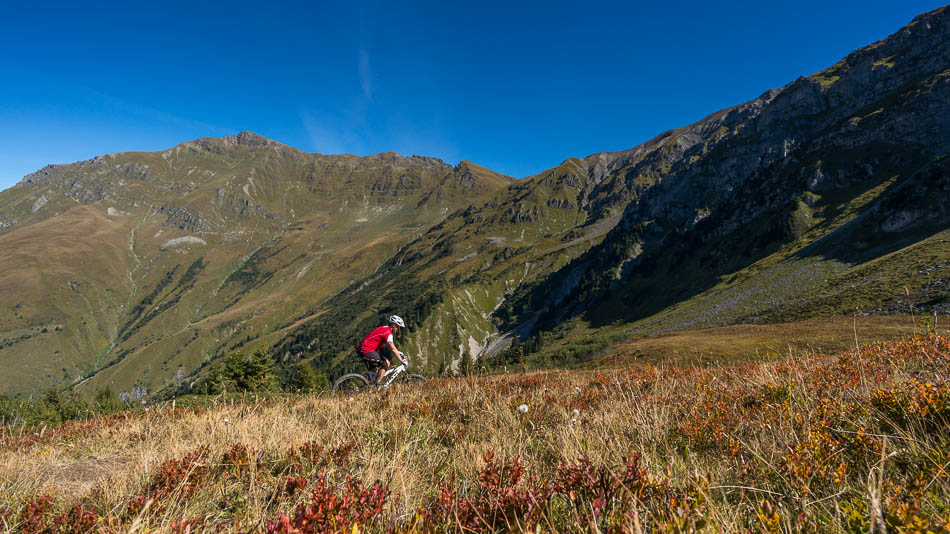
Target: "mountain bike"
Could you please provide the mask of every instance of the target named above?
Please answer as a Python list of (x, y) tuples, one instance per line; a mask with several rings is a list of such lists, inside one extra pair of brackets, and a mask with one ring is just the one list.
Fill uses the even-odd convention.
[[(376, 387), (376, 371), (371, 371), (366, 375), (356, 373), (346, 374), (339, 378), (334, 384), (332, 390), (333, 394), (350, 394)], [(407, 372), (407, 365), (400, 363), (399, 365), (387, 371), (384, 380), (378, 387), (387, 389), (397, 380), (402, 383), (413, 384), (423, 383), (426, 380), (424, 376), (417, 374), (412, 374)]]

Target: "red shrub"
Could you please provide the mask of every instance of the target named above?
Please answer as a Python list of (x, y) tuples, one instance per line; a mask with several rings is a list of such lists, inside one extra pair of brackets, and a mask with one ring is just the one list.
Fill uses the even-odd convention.
[(292, 495), (307, 485), (307, 480), (303, 476), (294, 476), (288, 477), (284, 484), (284, 492), (288, 495)]
[(68, 512), (58, 515), (53, 518), (54, 531), (63, 534), (84, 534), (94, 532), (106, 532), (102, 518), (92, 511), (88, 509), (81, 503), (76, 503)]
[(237, 443), (222, 456), (221, 462), (224, 472), (239, 477), (249, 471), (251, 463), (251, 453), (245, 444), (241, 443)]
[(26, 533), (40, 533), (46, 530), (50, 508), (52, 503), (51, 497), (44, 495), (36, 499), (25, 504), (20, 513), (21, 524), (20, 525), (21, 532)]
[(576, 520), (587, 527), (596, 522), (598, 531), (611, 530), (606, 526), (609, 519), (627, 508), (634, 499), (642, 501), (652, 497), (658, 487), (648, 481), (645, 473), (639, 466), (641, 455), (637, 454), (624, 463), (623, 470), (618, 474), (613, 473), (604, 465), (594, 465), (582, 454), (575, 464), (559, 464), (556, 477), (552, 486), (553, 492), (567, 498), (574, 507)]
[(325, 474), (319, 474), (312, 491), (310, 502), (299, 504), (292, 518), (280, 512), (278, 521), (267, 523), (265, 532), (269, 534), (306, 534), (350, 532), (354, 525), (365, 526), (378, 520), (390, 492), (388, 488), (379, 481), (368, 487), (361, 482), (348, 475), (338, 491)]
[(426, 507), (423, 513), (423, 522), (428, 529), (449, 525), (454, 529), (465, 532), (492, 532), (500, 529), (509, 530), (534, 528), (539, 522), (548, 502), (551, 490), (530, 477), (525, 477), (525, 469), (516, 456), (508, 463), (495, 461), (493, 450), (488, 450), (483, 458), (486, 465), (479, 475), (479, 484), (476, 490), (465, 496), (460, 496), (456, 490), (442, 485), (438, 500)]
[[(19, 528), (18, 532), (33, 534), (73, 534), (108, 533), (112, 531), (99, 515), (89, 509), (82, 503), (77, 503), (67, 511), (56, 515), (51, 515), (52, 499), (48, 496), (42, 496), (37, 499), (26, 504), (21, 511)], [(6, 521), (12, 521), (12, 516), (4, 517)]]
[(210, 451), (207, 445), (199, 447), (179, 460), (173, 459), (163, 463), (147, 485), (144, 493), (131, 499), (127, 506), (127, 516), (135, 516), (141, 512), (148, 501), (153, 501), (153, 507), (160, 509), (166, 505), (164, 501), (174, 494), (179, 494), (181, 498), (186, 500), (191, 497), (210, 480), (211, 468), (207, 461)]

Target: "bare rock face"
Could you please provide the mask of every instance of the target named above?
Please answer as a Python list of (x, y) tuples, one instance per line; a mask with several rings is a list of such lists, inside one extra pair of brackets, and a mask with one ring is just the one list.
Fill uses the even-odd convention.
[(243, 131), (234, 136), (224, 138), (225, 143), (251, 147), (264, 147), (278, 145), (279, 143), (249, 131)]
[(919, 209), (914, 211), (901, 211), (891, 216), (880, 225), (881, 231), (886, 232), (899, 232), (909, 227), (927, 214)]
[[(633, 149), (592, 160), (592, 172), (602, 176), (604, 159), (610, 172), (624, 171), (628, 189), (637, 192), (619, 222), (600, 245), (578, 260), (588, 272), (554, 315), (561, 318), (584, 311), (604, 295), (604, 291), (617, 291), (632, 279), (647, 279), (659, 269), (675, 270), (685, 261), (699, 262), (712, 275), (732, 270), (797, 239), (812, 224), (814, 208), (821, 216), (830, 199), (873, 188), (887, 177), (899, 176), (898, 183), (913, 181), (938, 158), (950, 153), (950, 9), (945, 7), (922, 15), (894, 35), (855, 52), (828, 69), (767, 92), (751, 102), (718, 112), (695, 124), (666, 133)], [(884, 233), (905, 233), (929, 224), (935, 229), (947, 227), (950, 218), (934, 203), (925, 208), (903, 207), (883, 216), (877, 228)], [(607, 283), (623, 264), (626, 279)], [(631, 263), (629, 251), (643, 249)], [(649, 290), (630, 289), (645, 298)]]
[(41, 195), (34, 203), (31, 210), (34, 214), (47, 203), (48, 199), (45, 195)]

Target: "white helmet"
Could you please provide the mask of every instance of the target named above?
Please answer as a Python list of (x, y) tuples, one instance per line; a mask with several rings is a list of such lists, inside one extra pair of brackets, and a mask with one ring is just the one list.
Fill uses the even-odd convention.
[(403, 320), (398, 316), (396, 315), (392, 315), (389, 319), (389, 324), (394, 324), (400, 327), (401, 328), (405, 328), (405, 324)]

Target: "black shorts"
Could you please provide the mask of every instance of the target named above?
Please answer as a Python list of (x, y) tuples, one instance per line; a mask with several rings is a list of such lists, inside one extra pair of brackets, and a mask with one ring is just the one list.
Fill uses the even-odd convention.
[(369, 371), (373, 371), (377, 369), (388, 367), (386, 360), (378, 351), (372, 351), (367, 353), (357, 352), (358, 355)]

